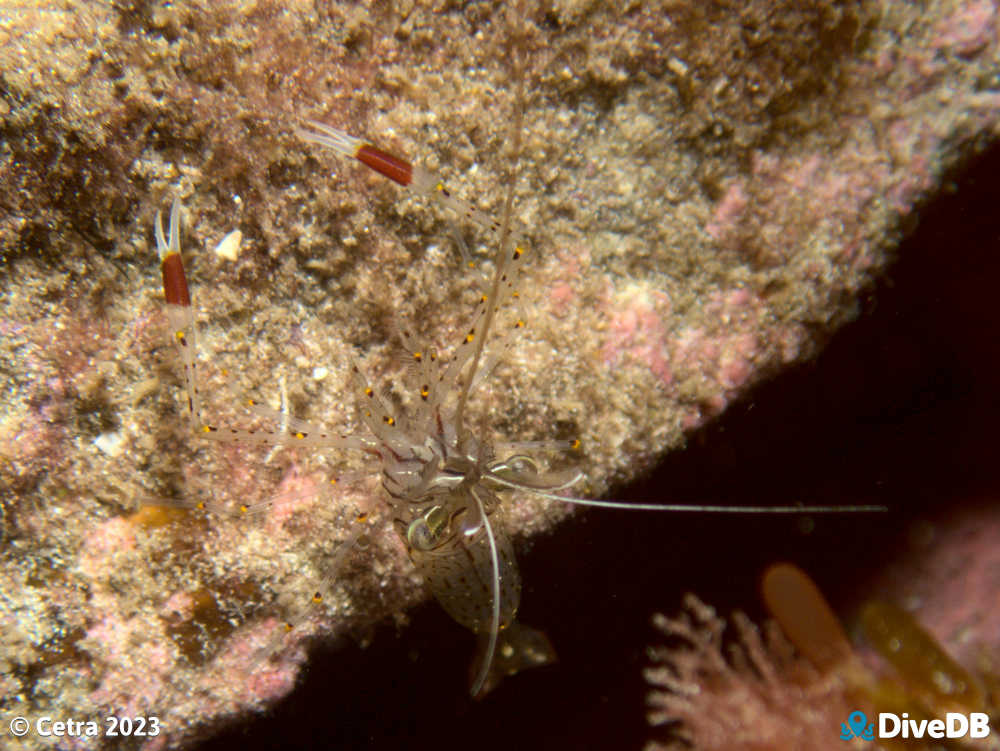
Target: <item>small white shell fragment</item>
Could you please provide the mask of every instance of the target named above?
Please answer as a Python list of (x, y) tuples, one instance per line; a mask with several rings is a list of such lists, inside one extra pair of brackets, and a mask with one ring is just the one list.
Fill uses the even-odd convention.
[(241, 230), (235, 229), (224, 237), (215, 248), (215, 254), (229, 261), (235, 261), (239, 255), (242, 238)]
[(322, 366), (318, 366), (313, 369), (312, 374), (312, 378), (317, 381), (324, 380), (329, 373), (327, 368)]
[(671, 57), (667, 63), (667, 68), (679, 77), (685, 77), (688, 73), (689, 69), (687, 63), (676, 57)]
[(103, 433), (94, 438), (92, 442), (101, 452), (112, 458), (118, 457), (122, 453), (125, 437), (121, 432), (111, 432)]

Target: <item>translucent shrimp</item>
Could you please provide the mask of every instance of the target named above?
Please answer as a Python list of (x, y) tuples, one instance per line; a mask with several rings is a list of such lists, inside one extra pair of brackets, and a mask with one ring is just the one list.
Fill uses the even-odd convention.
[[(771, 506), (740, 507), (704, 505), (694, 506), (635, 503), (569, 497), (562, 493), (582, 480), (582, 471), (543, 472), (538, 462), (520, 451), (530, 448), (549, 450), (577, 448), (579, 441), (511, 444), (514, 453), (498, 458), (497, 447), (471, 433), (465, 419), (465, 407), (472, 388), (482, 382), (499, 355), (482, 356), (500, 310), (518, 298), (517, 283), (527, 248), (519, 233), (512, 232), (513, 179), (508, 190), (500, 222), (452, 196), (435, 176), (408, 162), (330, 126), (308, 120), (312, 130), (296, 130), (303, 140), (325, 146), (359, 161), (401, 185), (431, 193), (460, 215), (497, 237), (497, 255), (492, 283), (454, 356), (444, 366), (436, 358), (426, 357), (407, 331), (401, 337), (417, 363), (422, 382), (417, 391), (427, 407), (411, 417), (414, 430), (404, 437), (400, 421), (375, 400), (367, 421), (383, 448), (383, 483), (394, 517), (394, 524), (413, 562), (440, 603), (457, 622), (486, 637), (478, 671), (472, 685), (473, 696), (487, 689), (504, 673), (551, 659), (551, 649), (523, 649), (524, 661), (508, 662), (498, 670), (493, 665), (501, 632), (509, 633), (519, 606), (521, 581), (511, 545), (503, 525), (500, 492), (515, 490), (574, 504), (626, 510), (774, 514), (883, 511), (885, 507)], [(514, 139), (515, 153), (520, 145), (520, 113), (517, 114)], [(540, 644), (534, 636), (517, 635), (516, 642)], [(371, 388), (359, 382), (361, 393), (374, 400)], [(513, 326), (520, 329), (525, 324), (519, 316)]]
[[(514, 477), (516, 460), (495, 461), (492, 449), (455, 420), (479, 369), (468, 370), (470, 362), (478, 362), (496, 312), (513, 298), (523, 249), (515, 249), (488, 296), (483, 296), (467, 332), (451, 357), (443, 361), (425, 347), (420, 347), (409, 330), (399, 333), (413, 363), (410, 387), (420, 398), (410, 412), (395, 411), (373, 390), (356, 362), (349, 370), (361, 418), (372, 436), (340, 436), (325, 432), (302, 420), (250, 400), (248, 407), (283, 427), (276, 430), (254, 430), (219, 426), (204, 416), (199, 388), (196, 322), (180, 250), (180, 202), (173, 201), (167, 240), (164, 235), (162, 217), (158, 214), (154, 229), (160, 261), (168, 322), (183, 365), (188, 419), (197, 435), (213, 440), (270, 446), (288, 444), (364, 451), (380, 459), (382, 484), (390, 507), (393, 524), (435, 596), (458, 622), (476, 632), (488, 634), (485, 657), (472, 687), (477, 694), (489, 678), (499, 632), (511, 625), (519, 605), (521, 584), (510, 540), (503, 525), (497, 480)], [(526, 630), (510, 632), (523, 635), (537, 648), (525, 651), (525, 660), (540, 663), (539, 639)], [(211, 506), (211, 502), (198, 497), (172, 504), (199, 508)], [(267, 508), (266, 502), (253, 506), (241, 504), (240, 515)], [(515, 660), (509, 657), (501, 669), (511, 673), (518, 668)], [(540, 486), (553, 492), (566, 485), (562, 481)]]
[[(481, 636), (482, 652), (472, 683), (472, 695), (481, 695), (503, 675), (553, 659), (545, 636), (514, 624), (522, 595), (520, 575), (503, 516), (502, 493), (513, 490), (574, 504), (631, 510), (747, 513), (804, 513), (884, 510), (880, 507), (774, 507), (686, 506), (585, 499), (563, 495), (583, 478), (582, 471), (544, 471), (542, 462), (525, 452), (573, 450), (579, 441), (538, 441), (495, 445), (469, 428), (467, 407), (472, 390), (483, 382), (512, 342), (508, 334), (524, 327), (517, 284), (528, 252), (522, 232), (512, 230), (513, 178), (508, 186), (500, 222), (451, 196), (440, 181), (421, 169), (335, 129), (312, 122), (313, 131), (297, 130), (301, 137), (355, 158), (399, 183), (430, 191), (462, 217), (496, 236), (494, 272), (487, 292), (482, 295), (469, 325), (450, 357), (440, 358), (405, 328), (399, 334), (411, 363), (405, 386), (412, 395), (413, 408), (398, 408), (380, 397), (355, 362), (350, 367), (351, 388), (368, 436), (330, 434), (302, 420), (253, 404), (252, 409), (275, 419), (278, 429), (261, 431), (221, 427), (204, 418), (198, 384), (195, 319), (180, 253), (180, 203), (173, 201), (168, 239), (164, 236), (161, 217), (157, 215), (155, 234), (161, 265), (167, 316), (183, 365), (188, 418), (197, 434), (210, 439), (272, 446), (288, 444), (363, 451), (379, 460), (381, 482), (393, 525), (414, 564), (441, 605), (457, 622)], [(514, 152), (520, 151), (521, 115), (518, 109), (514, 129)], [(500, 324), (512, 310), (508, 327)], [(502, 659), (495, 659), (502, 644)]]

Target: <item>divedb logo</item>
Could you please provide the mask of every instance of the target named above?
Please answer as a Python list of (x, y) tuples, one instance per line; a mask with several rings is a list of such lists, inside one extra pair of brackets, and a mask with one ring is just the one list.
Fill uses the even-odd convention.
[[(951, 739), (963, 738), (980, 739), (990, 735), (989, 716), (985, 713), (965, 713), (948, 712), (943, 719), (910, 719), (908, 714), (878, 713), (877, 738), (914, 738)], [(846, 723), (842, 723), (840, 736), (842, 740), (848, 741), (854, 738), (870, 741), (876, 737), (874, 722), (870, 723), (864, 713), (858, 710), (851, 712)]]

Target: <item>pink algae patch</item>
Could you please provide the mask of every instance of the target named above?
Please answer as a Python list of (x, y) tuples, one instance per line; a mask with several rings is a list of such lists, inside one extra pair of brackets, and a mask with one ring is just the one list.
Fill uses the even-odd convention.
[(734, 389), (742, 387), (749, 381), (752, 370), (752, 358), (757, 352), (756, 338), (750, 334), (744, 334), (729, 338), (718, 365), (717, 376), (720, 384), (726, 389)]
[(797, 324), (779, 327), (776, 331), (774, 336), (782, 363), (788, 364), (799, 360), (803, 354), (808, 336), (804, 326)]
[[(662, 313), (657, 312), (649, 303), (638, 299), (629, 306), (616, 312), (611, 321), (607, 338), (602, 348), (602, 360), (607, 367), (617, 366), (627, 360), (643, 364), (663, 385), (670, 385), (673, 380), (673, 372), (669, 363), (668, 336)], [(665, 295), (657, 294), (666, 303)]]
[(551, 285), (548, 297), (552, 313), (557, 316), (562, 316), (566, 314), (577, 296), (576, 291), (569, 280), (579, 279), (582, 270), (580, 258), (589, 255), (589, 250), (583, 247), (560, 248), (555, 254), (554, 267), (556, 271), (558, 281)]
[(278, 700), (289, 694), (294, 687), (296, 682), (297, 670), (286, 667), (277, 667), (270, 666), (259, 671), (251, 676), (247, 684), (250, 693), (260, 701), (266, 703), (270, 703)]
[[(701, 329), (686, 329), (677, 340), (674, 349), (674, 362), (678, 370), (699, 373), (708, 381), (717, 383), (722, 392), (740, 388), (748, 382), (753, 372), (752, 360), (758, 349), (755, 336), (747, 333), (719, 336), (710, 334)], [(719, 411), (727, 405), (725, 395), (720, 393), (717, 398), (709, 399), (706, 405), (714, 412)]]
[(92, 577), (102, 576), (108, 566), (114, 565), (114, 555), (134, 550), (136, 541), (134, 527), (127, 519), (117, 517), (93, 525), (90, 532), (84, 535), (87, 545), (80, 553), (78, 565), (80, 571)]
[(706, 416), (700, 408), (696, 406), (691, 406), (682, 413), (680, 425), (685, 432), (690, 432), (700, 427), (704, 423)]
[(239, 703), (247, 705), (259, 702), (268, 703), (286, 696), (294, 687), (299, 670), (305, 659), (305, 654), (299, 647), (293, 646), (276, 658), (270, 653), (283, 647), (283, 625), (273, 618), (269, 618), (259, 623), (251, 625), (230, 637), (228, 648), (216, 659), (213, 681), (226, 688), (240, 686)]
[(749, 201), (748, 195), (740, 183), (732, 183), (717, 205), (712, 217), (704, 229), (714, 240), (719, 241), (730, 232), (746, 208)]
[(149, 707), (156, 706), (157, 701), (164, 688), (163, 676), (167, 674), (172, 664), (171, 652), (150, 633), (148, 621), (140, 615), (126, 621), (107, 615), (88, 630), (87, 637), (100, 645), (101, 658), (110, 664), (98, 688), (91, 693), (90, 698), (94, 705), (130, 715), (147, 714)]
[(756, 305), (757, 302), (752, 294), (745, 288), (735, 288), (724, 293), (721, 297), (721, 306), (726, 309), (732, 309), (747, 308)]
[(284, 524), (295, 512), (299, 508), (316, 500), (320, 493), (321, 481), (317, 476), (301, 474), (296, 465), (292, 464), (281, 481), (271, 502), (271, 512), (268, 518), (268, 527), (272, 530)]
[(560, 316), (565, 314), (575, 296), (573, 288), (567, 283), (560, 283), (553, 286), (549, 294), (549, 298), (554, 315)]
[[(784, 263), (802, 251), (818, 231), (834, 246), (843, 245), (862, 233), (860, 218), (865, 207), (881, 197), (889, 175), (885, 155), (872, 144), (859, 144), (848, 151), (831, 153), (810, 151), (779, 154), (757, 152), (753, 154), (749, 176), (728, 185), (705, 228), (708, 235), (717, 243), (728, 250), (746, 254), (764, 264)], [(922, 172), (917, 175), (918, 182), (923, 180)]]
[[(705, 397), (702, 407), (712, 413), (720, 412), (727, 405), (731, 392), (744, 388), (751, 382), (758, 361), (766, 350), (763, 325), (765, 306), (758, 296), (741, 287), (716, 291), (708, 297), (701, 317), (705, 325), (682, 329), (674, 341), (671, 360), (676, 371), (685, 378), (700, 377), (707, 383), (716, 385), (717, 393)], [(797, 342), (789, 336), (789, 341), (780, 343), (781, 353), (798, 354)], [(701, 412), (688, 416), (686, 423), (696, 427), (702, 418)]]
[(988, 0), (970, 3), (939, 23), (936, 29), (937, 33), (933, 43), (935, 47), (948, 49), (958, 55), (966, 56), (975, 53), (996, 39), (996, 11), (993, 3)]
[(186, 591), (180, 591), (171, 595), (163, 605), (162, 610), (164, 614), (180, 616), (185, 619), (189, 619), (192, 615), (195, 603), (190, 593)]
[(91, 550), (98, 554), (108, 554), (121, 550), (133, 550), (135, 543), (134, 526), (121, 516), (97, 524), (93, 534), (87, 536), (91, 546)]

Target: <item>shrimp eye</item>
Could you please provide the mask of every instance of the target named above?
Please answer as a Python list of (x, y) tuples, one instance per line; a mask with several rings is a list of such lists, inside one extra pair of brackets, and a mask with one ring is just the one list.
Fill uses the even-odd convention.
[(448, 525), (449, 517), (447, 512), (442, 506), (434, 506), (425, 513), (411, 522), (406, 531), (407, 544), (413, 549), (426, 552), (437, 548), (448, 534)]

